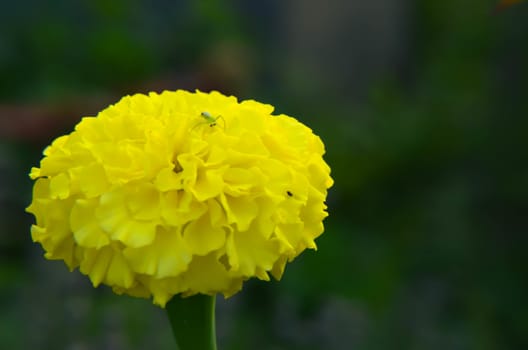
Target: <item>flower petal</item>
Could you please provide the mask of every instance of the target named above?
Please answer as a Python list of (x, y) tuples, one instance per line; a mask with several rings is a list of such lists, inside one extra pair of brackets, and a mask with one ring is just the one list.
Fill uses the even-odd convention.
[(183, 236), (185, 243), (191, 250), (196, 255), (202, 256), (220, 248), (224, 245), (226, 233), (222, 227), (212, 227), (209, 215), (205, 215), (200, 218), (188, 224), (185, 228)]
[(185, 243), (180, 232), (176, 229), (169, 231), (163, 229), (159, 229), (154, 240), (150, 245), (137, 248), (126, 248), (123, 253), (129, 264), (135, 272), (153, 276), (157, 278), (163, 278), (173, 276), (177, 276), (186, 270), (192, 258), (192, 252)]
[(90, 200), (84, 200), (80, 199), (75, 202), (72, 208), (70, 216), (70, 226), (76, 243), (84, 247), (100, 249), (103, 246), (108, 245), (110, 241), (107, 235), (100, 227), (95, 218), (95, 209), (98, 205), (98, 201), (94, 199)]

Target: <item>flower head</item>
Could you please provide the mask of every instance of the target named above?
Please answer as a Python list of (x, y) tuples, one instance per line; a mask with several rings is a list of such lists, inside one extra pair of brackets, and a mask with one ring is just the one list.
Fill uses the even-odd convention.
[(322, 158), (325, 145), (308, 127), (285, 115), (272, 116), (273, 107), (253, 101), (240, 101), (217, 93), (179, 91), (128, 96), (93, 117), (84, 117), (71, 134), (59, 137), (46, 149), (39, 168), (33, 168), (29, 177), (35, 180), (32, 204), (26, 209), (37, 218), (31, 230), (33, 240), (42, 244), (46, 258), (63, 260), (71, 270), (77, 268), (91, 279), (93, 285), (107, 284), (117, 293), (153, 298), (153, 302), (163, 307), (174, 294), (190, 295), (223, 293), (227, 297), (241, 289), (243, 281), (252, 277), (269, 281), (269, 273), (279, 280), (286, 264), (307, 248), (315, 248), (314, 239), (323, 232), (323, 220), (327, 215), (325, 201), (327, 190), (332, 184), (329, 167)]

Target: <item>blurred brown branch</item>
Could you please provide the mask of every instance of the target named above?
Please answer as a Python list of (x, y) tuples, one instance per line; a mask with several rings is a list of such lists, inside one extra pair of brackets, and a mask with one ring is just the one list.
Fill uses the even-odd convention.
[(495, 10), (495, 13), (502, 11), (508, 8), (513, 5), (518, 4), (524, 1), (525, 0), (501, 0), (496, 6), (494, 12)]
[(104, 97), (98, 98), (87, 98), (83, 99), (79, 98), (71, 99), (64, 103), (42, 103), (20, 104), (9, 103), (5, 104), (0, 104), (0, 140), (17, 141), (32, 143), (40, 143), (48, 141), (59, 133), (65, 131), (79, 121), (82, 116), (93, 114), (102, 107), (109, 103), (111, 99)]

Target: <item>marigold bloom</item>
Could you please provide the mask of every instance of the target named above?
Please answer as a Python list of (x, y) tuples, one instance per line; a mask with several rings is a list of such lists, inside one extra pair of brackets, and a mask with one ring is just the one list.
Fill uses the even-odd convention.
[(46, 149), (39, 168), (33, 168), (29, 177), (35, 180), (32, 204), (26, 209), (37, 218), (31, 230), (33, 240), (41, 244), (48, 259), (64, 260), (70, 270), (77, 268), (91, 279), (94, 287), (102, 283), (111, 286), (116, 293), (153, 298), (153, 303), (163, 306), (175, 294), (189, 295), (222, 293), (227, 297), (241, 289), (243, 280), (253, 277), (269, 281), (269, 273), (279, 280), (286, 264), (307, 248), (317, 248), (313, 240), (323, 232), (322, 220), (327, 216), (325, 201), (327, 190), (332, 184), (329, 167), (322, 158), (325, 145), (308, 127), (285, 115), (272, 116), (273, 107), (253, 101), (240, 101), (217, 93), (178, 91), (128, 96), (93, 117), (84, 117), (72, 133), (58, 138)]

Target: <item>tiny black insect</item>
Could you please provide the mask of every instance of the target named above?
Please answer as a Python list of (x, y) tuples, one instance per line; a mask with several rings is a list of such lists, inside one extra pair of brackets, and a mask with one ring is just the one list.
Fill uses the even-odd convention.
[(294, 196), (293, 195), (290, 191), (286, 191), (287, 195), (290, 197)]

